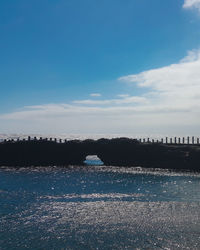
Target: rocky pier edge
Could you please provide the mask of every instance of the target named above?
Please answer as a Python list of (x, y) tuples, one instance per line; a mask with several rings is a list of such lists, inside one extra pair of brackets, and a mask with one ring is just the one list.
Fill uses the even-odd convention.
[(27, 140), (5, 140), (0, 143), (0, 166), (26, 167), (27, 166), (58, 166), (83, 165), (85, 160), (88, 155), (97, 155), (106, 166), (120, 166), (127, 167), (134, 166), (148, 168), (153, 168), (170, 169), (183, 170), (200, 171), (200, 144), (183, 144), (143, 141), (137, 139), (121, 138), (105, 139), (93, 140), (89, 139), (83, 140), (63, 140), (65, 141), (50, 138), (48, 139), (38, 139), (29, 137)]

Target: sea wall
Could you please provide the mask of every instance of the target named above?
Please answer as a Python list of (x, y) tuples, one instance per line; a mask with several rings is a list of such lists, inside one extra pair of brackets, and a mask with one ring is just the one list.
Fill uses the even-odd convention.
[(200, 171), (200, 145), (178, 144), (170, 144), (146, 142), (141, 142), (135, 139), (121, 138), (117, 138), (115, 139), (83, 140), (84, 141), (76, 140), (66, 141), (63, 143), (59, 143), (55, 141), (43, 140), (37, 140), (7, 141), (0, 143), (0, 166), (51, 166), (55, 165), (59, 166), (78, 165), (82, 165), (87, 155), (96, 155), (103, 161), (105, 165), (120, 166), (138, 166), (150, 168), (184, 169)]

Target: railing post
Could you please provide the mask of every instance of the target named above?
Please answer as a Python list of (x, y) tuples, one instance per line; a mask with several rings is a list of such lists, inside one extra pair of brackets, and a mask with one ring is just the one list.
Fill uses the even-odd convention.
[(181, 140), (179, 136), (178, 140), (178, 144), (181, 144)]
[(161, 143), (164, 143), (163, 137), (161, 140)]
[(197, 144), (199, 144), (199, 138), (197, 138)]
[(188, 135), (187, 140), (187, 144), (191, 143), (190, 142), (190, 137)]
[(143, 140), (143, 143), (145, 143), (145, 137)]
[(182, 141), (182, 143), (185, 144), (185, 138), (183, 136)]
[(192, 144), (194, 144), (195, 140), (193, 135), (192, 140)]
[(172, 138), (170, 138), (170, 144), (172, 144)]
[(177, 138), (175, 136), (174, 141), (175, 145), (177, 142)]
[(168, 137), (166, 137), (166, 144), (168, 144)]

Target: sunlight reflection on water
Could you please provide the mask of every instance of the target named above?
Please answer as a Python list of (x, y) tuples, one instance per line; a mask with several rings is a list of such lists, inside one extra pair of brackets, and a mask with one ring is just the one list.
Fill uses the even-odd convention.
[(66, 168), (59, 168), (55, 167), (47, 168), (22, 168), (18, 169), (8, 168), (0, 168), (0, 249), (200, 249), (200, 196), (199, 192), (200, 186), (200, 174), (180, 173), (169, 171), (150, 170), (138, 168), (122, 168), (98, 166), (72, 167)]

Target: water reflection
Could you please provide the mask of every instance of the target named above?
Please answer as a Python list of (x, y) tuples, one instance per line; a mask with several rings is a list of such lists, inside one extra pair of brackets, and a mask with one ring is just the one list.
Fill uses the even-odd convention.
[(76, 167), (72, 166), (68, 168), (42, 168), (16, 169), (6, 168), (0, 170), (0, 243), (1, 249), (126, 249), (189, 249), (200, 249), (200, 238), (199, 234), (200, 226), (200, 179), (198, 174), (166, 172), (132, 168), (127, 169), (101, 166), (96, 167), (92, 166)]

